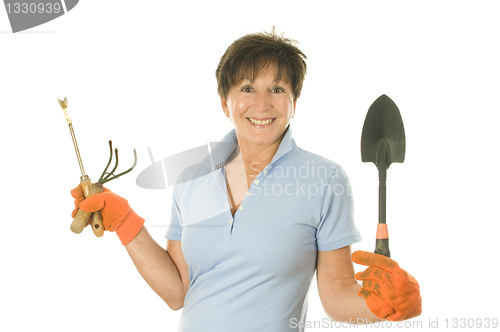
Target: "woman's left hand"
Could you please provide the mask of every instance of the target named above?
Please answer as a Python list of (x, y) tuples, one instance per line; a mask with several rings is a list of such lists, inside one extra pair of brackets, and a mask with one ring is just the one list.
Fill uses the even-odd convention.
[(420, 315), (422, 311), (422, 302), (418, 282), (407, 272), (399, 267), (397, 262), (385, 256), (363, 251), (355, 251), (351, 257), (354, 263), (369, 266), (365, 271), (356, 273), (356, 279), (362, 281), (362, 287), (357, 294), (364, 298), (369, 309), (378, 317), (390, 321), (397, 321), (409, 319)]

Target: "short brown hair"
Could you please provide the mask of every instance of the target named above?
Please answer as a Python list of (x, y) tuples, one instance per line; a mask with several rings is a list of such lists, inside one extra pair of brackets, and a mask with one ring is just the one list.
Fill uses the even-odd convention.
[(281, 35), (276, 35), (273, 27), (272, 33), (265, 32), (252, 34), (248, 34), (236, 40), (229, 46), (224, 54), (221, 58), (216, 70), (216, 76), (218, 84), (218, 95), (224, 99), (227, 99), (227, 95), (230, 89), (237, 83), (246, 78), (253, 80), (261, 70), (266, 69), (271, 64), (277, 64), (277, 82), (283, 78), (292, 85), (295, 101), (300, 95), (307, 68), (305, 60), (308, 58), (295, 45), (297, 41), (286, 38)]

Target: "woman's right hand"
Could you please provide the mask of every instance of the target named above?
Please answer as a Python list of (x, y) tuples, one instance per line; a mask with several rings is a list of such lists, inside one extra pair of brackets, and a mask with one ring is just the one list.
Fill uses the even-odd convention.
[(144, 219), (137, 215), (133, 209), (129, 205), (127, 200), (114, 193), (103, 186), (103, 192), (92, 196), (85, 199), (82, 188), (79, 184), (77, 187), (71, 190), (71, 194), (74, 199), (75, 208), (72, 213), (73, 219), (79, 208), (87, 212), (95, 212), (100, 210), (102, 214), (104, 229), (112, 232), (116, 232), (123, 245), (128, 244), (135, 237), (142, 227)]

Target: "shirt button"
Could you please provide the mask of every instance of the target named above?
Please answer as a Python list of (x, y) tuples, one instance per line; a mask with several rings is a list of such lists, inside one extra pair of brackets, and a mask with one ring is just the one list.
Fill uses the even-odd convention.
[(240, 205), (239, 210), (243, 210), (243, 206), (241, 206)]
[(229, 224), (232, 224), (232, 219), (229, 219)]
[(264, 171), (264, 174), (267, 174), (268, 172), (268, 170), (266, 168)]
[(259, 184), (259, 181), (258, 180), (254, 180), (254, 184), (257, 185)]
[(251, 196), (251, 194), (252, 193), (248, 192), (246, 194), (247, 197)]

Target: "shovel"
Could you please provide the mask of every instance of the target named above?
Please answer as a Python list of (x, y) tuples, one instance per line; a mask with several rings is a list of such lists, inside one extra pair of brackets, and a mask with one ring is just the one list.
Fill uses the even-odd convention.
[(361, 154), (363, 162), (373, 162), (377, 167), (379, 174), (379, 222), (377, 230), (375, 253), (390, 257), (388, 232), (386, 222), (386, 186), (387, 170), (393, 162), (403, 163), (405, 155), (405, 133), (401, 115), (397, 106), (389, 97), (384, 94), (375, 100), (368, 110), (363, 127), (361, 141)]

